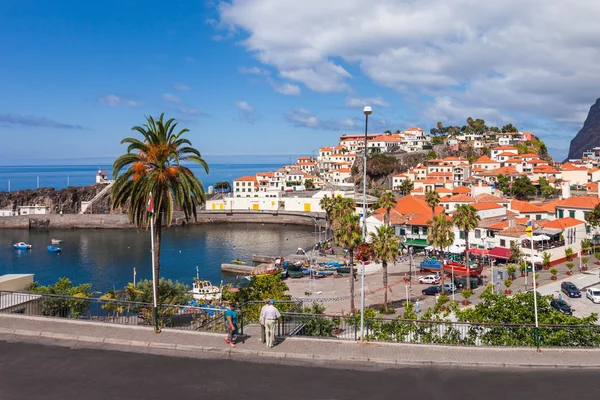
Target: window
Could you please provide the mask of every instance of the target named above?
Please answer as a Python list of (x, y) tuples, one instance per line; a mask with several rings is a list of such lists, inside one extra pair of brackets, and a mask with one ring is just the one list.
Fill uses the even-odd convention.
[(459, 234), (459, 238), (464, 240), (465, 238), (465, 233), (464, 231), (460, 231)]
[(539, 214), (536, 215), (536, 220), (541, 220), (542, 218), (543, 217)]
[(422, 228), (422, 231), (423, 235), (427, 235), (428, 233), (428, 227), (426, 226)]
[(564, 216), (564, 210), (557, 210), (558, 216), (558, 218), (563, 218)]
[(481, 237), (481, 230), (477, 229), (473, 232), (475, 232), (475, 237), (476, 239), (480, 239)]
[(245, 188), (242, 188), (242, 192), (245, 192)]
[(576, 217), (575, 216), (575, 211), (573, 210), (569, 210), (569, 216), (572, 218)]
[(405, 228), (400, 228), (400, 236), (404, 236), (406, 235), (406, 231)]
[(412, 229), (412, 233), (414, 234), (418, 234), (419, 232), (419, 227), (417, 226), (413, 226)]
[(506, 247), (506, 241), (504, 239), (500, 239), (500, 247)]

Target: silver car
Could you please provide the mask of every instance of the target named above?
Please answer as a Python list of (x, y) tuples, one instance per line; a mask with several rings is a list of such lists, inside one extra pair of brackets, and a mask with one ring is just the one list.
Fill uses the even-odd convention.
[(586, 291), (586, 297), (594, 303), (600, 303), (600, 288), (588, 288)]

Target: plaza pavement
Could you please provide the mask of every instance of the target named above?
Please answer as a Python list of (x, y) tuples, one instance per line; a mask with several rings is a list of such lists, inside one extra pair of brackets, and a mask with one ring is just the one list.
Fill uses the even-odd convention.
[(233, 350), (224, 343), (224, 334), (184, 331), (164, 329), (161, 334), (155, 334), (151, 327), (131, 326), (60, 319), (0, 314), (0, 341), (41, 343), (78, 348), (94, 348), (195, 358), (256, 360), (264, 362), (307, 363), (327, 366), (346, 365), (355, 365), (392, 367), (432, 365), (440, 366), (550, 368), (600, 368), (600, 349), (543, 349), (538, 353), (532, 348), (479, 348), (383, 343), (365, 343), (324, 339), (288, 338), (280, 342), (272, 349), (268, 349), (259, 342), (258, 336), (249, 334)]

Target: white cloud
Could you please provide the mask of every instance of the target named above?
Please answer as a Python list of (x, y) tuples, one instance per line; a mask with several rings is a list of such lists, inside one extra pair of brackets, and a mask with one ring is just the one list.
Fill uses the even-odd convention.
[(239, 101), (234, 103), (236, 107), (243, 111), (250, 112), (254, 111), (254, 107), (244, 101)]
[(347, 91), (353, 78), (348, 71), (359, 71), (376, 83), (410, 95), (420, 103), (414, 107), (424, 111), (418, 118), (434, 119), (433, 113), (451, 112), (450, 106), (463, 113), (460, 118), (482, 111), (499, 118), (511, 118), (518, 124), (517, 116), (527, 115), (551, 121), (557, 126), (575, 121), (582, 122), (589, 107), (600, 94), (600, 25), (596, 22), (600, 11), (600, 2), (593, 0), (566, 2), (562, 0), (506, 0), (499, 2), (474, 2), (470, 0), (416, 0), (412, 1), (380, 0), (374, 3), (361, 0), (306, 0), (302, 1), (233, 0), (219, 3), (219, 27), (242, 38), (241, 45), (254, 54), (257, 60), (276, 69), (283, 78), (306, 85), (309, 89), (320, 92)]
[(313, 129), (327, 130), (338, 131), (352, 128), (356, 125), (352, 119), (348, 118), (340, 120), (320, 120), (308, 110), (303, 108), (295, 108), (284, 115), (286, 120), (290, 122), (295, 126)]
[(390, 107), (390, 104), (385, 101), (380, 97), (372, 97), (368, 98), (346, 98), (346, 107), (353, 108), (360, 108), (366, 106), (375, 106), (386, 107), (384, 108)]
[(98, 98), (97, 101), (102, 104), (112, 107), (117, 107), (121, 106), (130, 107), (136, 107), (141, 105), (141, 103), (133, 100), (123, 98), (118, 96), (114, 94), (108, 94)]
[(181, 99), (178, 97), (174, 95), (168, 93), (164, 93), (162, 97), (165, 101), (177, 103), (181, 102)]
[(180, 91), (187, 91), (191, 90), (191, 87), (187, 85), (178, 83), (174, 83), (176, 84), (173, 84), (173, 89)]
[(268, 70), (260, 68), (255, 66), (253, 67), (249, 67), (239, 66), (238, 68), (238, 72), (242, 74), (251, 75), (263, 75), (267, 76), (271, 74)]
[(274, 90), (279, 93), (286, 95), (291, 95), (296, 96), (300, 95), (301, 90), (299, 86), (294, 84), (286, 83), (279, 84), (275, 82), (271, 81), (270, 82), (270, 83)]
[(191, 116), (204, 116), (208, 115), (204, 112), (194, 107), (183, 107), (176, 110), (181, 114)]

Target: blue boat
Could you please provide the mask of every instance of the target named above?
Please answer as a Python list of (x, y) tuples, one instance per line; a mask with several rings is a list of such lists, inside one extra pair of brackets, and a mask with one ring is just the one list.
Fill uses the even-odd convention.
[(311, 270), (308, 268), (302, 268), (301, 271), (303, 274), (304, 275), (309, 275)]
[(31, 249), (32, 246), (23, 242), (19, 242), (13, 245), (13, 247), (14, 249), (19, 250), (27, 250)]
[(327, 262), (326, 265), (334, 267), (342, 267), (346, 264), (340, 262), (330, 261), (332, 262)]
[(439, 271), (440, 271), (440, 260), (437, 259), (433, 257), (431, 258), (427, 258), (423, 261), (420, 264), (421, 271), (422, 270), (426, 270), (434, 272)]
[(62, 248), (57, 247), (50, 245), (47, 246), (48, 251), (53, 252), (54, 252), (58, 253), (62, 251)]

